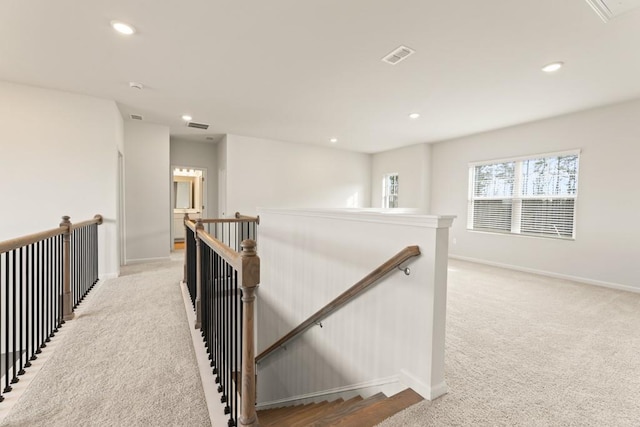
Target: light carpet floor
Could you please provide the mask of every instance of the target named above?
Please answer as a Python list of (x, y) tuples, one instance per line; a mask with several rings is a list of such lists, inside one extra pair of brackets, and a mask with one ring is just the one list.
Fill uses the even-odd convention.
[(453, 426), (640, 426), (640, 295), (459, 261), (450, 260), (446, 346), (446, 378), (450, 393), (432, 402), (425, 401), (413, 406), (382, 423), (379, 427)]
[(106, 281), (92, 290), (95, 294), (88, 298), (70, 333), (61, 338), (63, 340), (0, 426), (211, 426), (199, 375), (179, 284), (182, 273), (181, 260), (163, 262), (125, 267), (120, 278)]

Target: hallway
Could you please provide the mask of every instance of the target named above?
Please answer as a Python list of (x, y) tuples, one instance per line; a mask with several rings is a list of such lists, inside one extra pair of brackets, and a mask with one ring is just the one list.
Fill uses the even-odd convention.
[(176, 253), (171, 261), (135, 265), (123, 267), (121, 277), (99, 283), (77, 310), (75, 319), (64, 326), (64, 332), (51, 341), (58, 341), (54, 351), (48, 349), (49, 358), (8, 414), (0, 426), (145, 426), (153, 425), (190, 426), (209, 426), (210, 422), (192, 343), (179, 284), (182, 277), (182, 258)]

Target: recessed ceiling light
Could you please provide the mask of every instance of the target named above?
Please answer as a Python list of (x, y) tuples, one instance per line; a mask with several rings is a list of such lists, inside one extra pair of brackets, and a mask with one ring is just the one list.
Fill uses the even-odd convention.
[(542, 71), (549, 73), (551, 73), (557, 71), (561, 68), (563, 67), (564, 63), (559, 61), (560, 62), (556, 62), (545, 65), (542, 69)]
[(111, 21), (111, 26), (118, 32), (125, 35), (131, 35), (135, 33), (136, 31), (134, 27), (120, 21)]
[(331, 138), (330, 141), (332, 143), (336, 143), (338, 142), (337, 138)]
[(410, 115), (409, 113), (409, 118), (414, 119), (416, 119), (420, 117), (420, 114), (418, 113), (411, 113)]
[(192, 119), (193, 118), (189, 115), (184, 115), (183, 114), (182, 119), (186, 121), (191, 121)]

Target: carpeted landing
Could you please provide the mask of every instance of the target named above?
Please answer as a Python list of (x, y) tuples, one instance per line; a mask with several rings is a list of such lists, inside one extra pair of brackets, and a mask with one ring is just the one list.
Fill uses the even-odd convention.
[(432, 402), (426, 401), (413, 406), (382, 423), (379, 427), (452, 426), (640, 426), (640, 295), (454, 260), (450, 260), (448, 295), (446, 349), (446, 378), (450, 393)]
[(122, 277), (100, 283), (83, 304), (70, 332), (59, 338), (61, 342), (0, 426), (210, 426), (209, 417), (196, 362), (179, 283), (183, 272), (180, 260), (124, 267)]

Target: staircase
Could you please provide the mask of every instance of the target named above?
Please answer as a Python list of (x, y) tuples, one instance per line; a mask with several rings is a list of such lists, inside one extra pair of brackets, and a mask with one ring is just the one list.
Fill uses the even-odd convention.
[(411, 389), (407, 389), (397, 394), (387, 398), (382, 392), (363, 400), (360, 396), (345, 401), (341, 399), (330, 402), (323, 402), (261, 410), (257, 412), (261, 427), (320, 427), (324, 426), (357, 427), (374, 426), (393, 415), (410, 406), (423, 400), (423, 398)]

